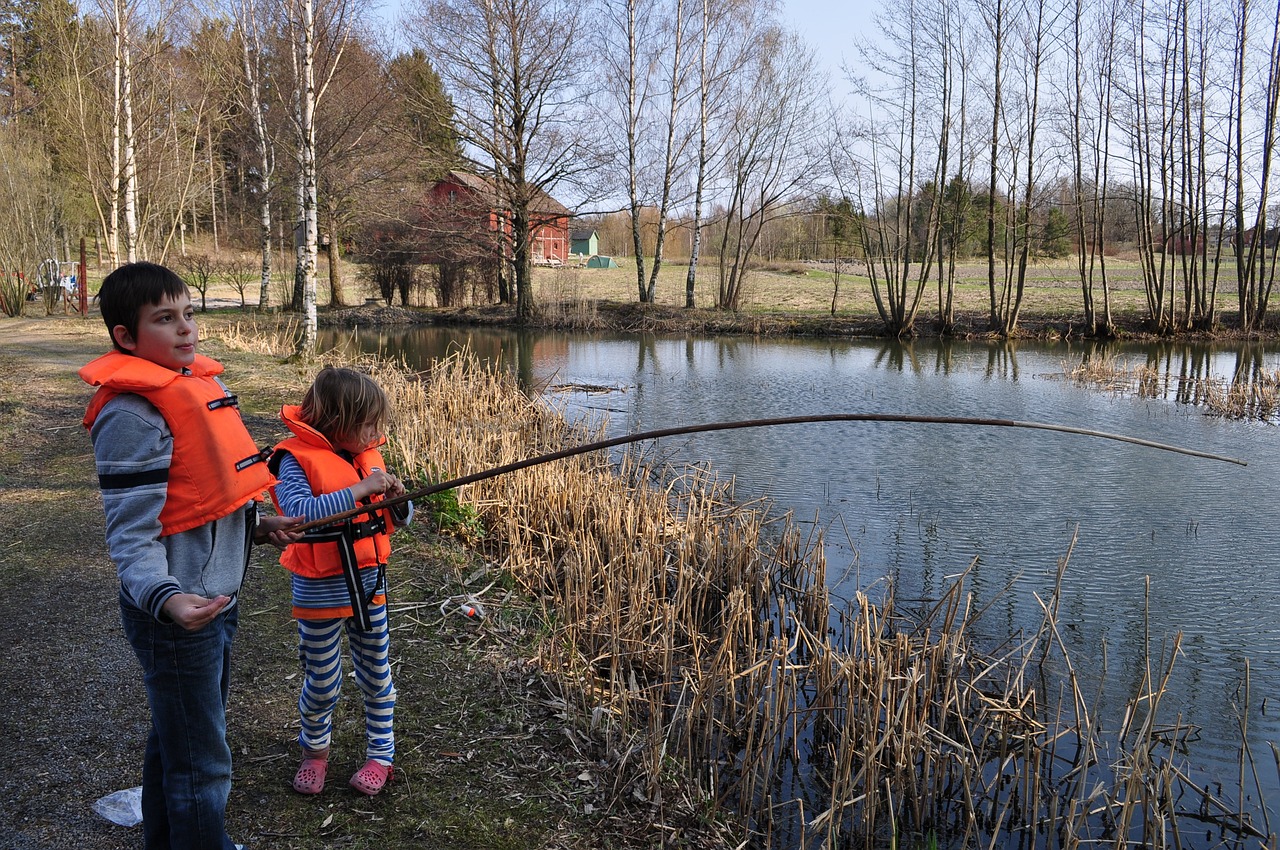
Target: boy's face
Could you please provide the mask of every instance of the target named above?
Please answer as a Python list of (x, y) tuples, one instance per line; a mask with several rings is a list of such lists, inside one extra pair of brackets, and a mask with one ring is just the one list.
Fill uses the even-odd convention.
[(136, 338), (122, 325), (116, 325), (112, 330), (113, 337), (120, 346), (134, 355), (178, 372), (194, 362), (198, 333), (192, 304), (188, 294), (184, 293), (176, 298), (167, 296), (157, 304), (143, 306), (139, 313)]

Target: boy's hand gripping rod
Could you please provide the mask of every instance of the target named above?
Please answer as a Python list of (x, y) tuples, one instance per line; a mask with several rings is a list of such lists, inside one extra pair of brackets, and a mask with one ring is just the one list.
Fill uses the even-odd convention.
[(897, 414), (851, 413), (836, 413), (709, 423), (637, 432), (567, 448), (422, 487), (395, 497), (308, 522), (294, 530), (305, 531), (366, 513), (391, 507), (447, 490), (530, 467), (577, 455), (635, 442), (694, 433), (799, 424), (830, 422), (880, 422), (961, 425), (1030, 429), (1082, 435), (1122, 442), (1195, 457), (1247, 466), (1245, 461), (1234, 458), (1133, 437), (1071, 426), (1005, 419)]

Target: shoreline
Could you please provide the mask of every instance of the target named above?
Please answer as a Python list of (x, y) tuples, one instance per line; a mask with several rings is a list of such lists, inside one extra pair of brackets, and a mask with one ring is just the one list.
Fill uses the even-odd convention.
[[(731, 312), (704, 308), (687, 309), (663, 305), (604, 300), (592, 301), (556, 302), (540, 305), (538, 317), (529, 322), (519, 322), (511, 305), (492, 305), (449, 308), (389, 306), (381, 302), (352, 306), (319, 308), (318, 321), (323, 327), (391, 326), (411, 324), (593, 332), (720, 335), (745, 335), (772, 338), (812, 338), (889, 339), (878, 317), (850, 314), (829, 315), (794, 311)], [(1141, 315), (1113, 314), (1114, 337), (1087, 336), (1080, 318), (1036, 315), (1021, 318), (1016, 333), (1006, 336), (989, 331), (986, 313), (957, 312), (954, 333), (942, 334), (928, 321), (918, 322), (914, 332), (901, 339), (934, 339), (1008, 341), (1087, 341), (1255, 342), (1280, 341), (1280, 328), (1269, 322), (1261, 331), (1240, 331), (1223, 317), (1214, 331), (1190, 330), (1167, 334), (1150, 331), (1148, 319)]]

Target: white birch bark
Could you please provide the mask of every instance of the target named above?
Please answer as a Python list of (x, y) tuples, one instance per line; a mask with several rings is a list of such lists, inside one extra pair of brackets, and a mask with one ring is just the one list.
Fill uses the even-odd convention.
[(114, 0), (112, 8), (113, 15), (112, 19), (114, 44), (112, 67), (113, 78), (112, 101), (112, 119), (108, 190), (108, 206), (106, 239), (109, 257), (113, 266), (119, 263), (120, 255), (119, 241), (120, 235), (122, 160), (123, 111), (122, 102), (124, 68), (123, 23), (125, 17), (122, 0)]
[(301, 286), (303, 319), (300, 351), (307, 354), (314, 351), (318, 335), (316, 295), (316, 275), (318, 252), (318, 191), (316, 117), (326, 90), (338, 66), (351, 31), (349, 16), (350, 6), (339, 1), (325, 10), (331, 29), (325, 68), (317, 68), (318, 35), (315, 4), (310, 0), (295, 0), (291, 6), (290, 25), (296, 80), (296, 136), (298, 144), (297, 159), (299, 167), (298, 194), (300, 237), (297, 241), (295, 281)]
[(261, 256), (261, 275), (258, 307), (262, 311), (269, 307), (272, 260), (271, 236), (272, 218), (270, 196), (274, 166), (270, 139), (266, 123), (266, 106), (261, 96), (262, 66), (262, 48), (257, 10), (253, 0), (240, 0), (235, 9), (236, 19), (241, 32), (241, 61), (245, 85), (245, 108), (250, 118), (258, 161), (259, 223), (259, 245)]
[(708, 145), (709, 102), (710, 96), (710, 76), (708, 62), (708, 45), (710, 37), (710, 0), (702, 0), (701, 35), (699, 46), (699, 60), (698, 125), (699, 138), (696, 168), (690, 259), (686, 279), (686, 289), (685, 308), (690, 309), (695, 308), (695, 286), (701, 246), (703, 206), (709, 160)]
[(300, 52), (299, 107), (299, 159), (300, 163), (299, 194), (302, 230), (301, 244), (298, 249), (298, 276), (303, 284), (303, 324), (302, 347), (307, 353), (315, 350), (318, 332), (316, 297), (316, 273), (318, 248), (315, 113), (317, 102), (315, 79), (315, 20), (312, 0), (300, 0), (302, 19), (301, 40), (298, 46)]

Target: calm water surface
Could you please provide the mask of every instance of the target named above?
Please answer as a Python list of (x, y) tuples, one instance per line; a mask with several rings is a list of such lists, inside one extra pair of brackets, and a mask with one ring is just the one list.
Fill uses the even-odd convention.
[[(1251, 744), (1273, 804), (1279, 792), (1268, 741), (1280, 742), (1280, 546), (1273, 517), (1280, 504), (1280, 430), (1271, 424), (1222, 420), (1169, 396), (1144, 399), (1075, 386), (1059, 376), (1087, 356), (1090, 349), (1063, 345), (667, 338), (413, 328), (358, 335), (361, 348), (402, 355), (419, 368), (461, 344), (516, 374), (574, 417), (608, 418), (608, 435), (701, 422), (836, 412), (896, 413), (1033, 420), (1119, 433), (1240, 458), (1248, 468), (1096, 439), (1037, 431), (933, 425), (872, 423), (800, 425), (674, 438), (659, 448), (674, 460), (705, 462), (736, 481), (738, 497), (766, 496), (801, 520), (818, 522), (827, 534), (828, 580), (839, 598), (863, 588), (876, 595), (891, 579), (901, 604), (924, 606), (973, 562), (969, 583), (978, 608), (993, 603), (978, 625), (994, 641), (1037, 628), (1061, 560), (1075, 536), (1059, 613), (1073, 665), (1091, 687), (1105, 677), (1101, 715), (1113, 724), (1140, 684), (1146, 642), (1157, 659), (1168, 654), (1176, 633), (1184, 637), (1164, 720), (1196, 724), (1192, 761), (1232, 782), (1247, 673), (1251, 691), (1246, 713)], [(1175, 377), (1184, 371), (1229, 378), (1243, 355), (1231, 349), (1111, 347), (1108, 354), (1135, 365), (1149, 362)], [(1249, 348), (1250, 363), (1269, 370), (1280, 368), (1280, 351)], [(583, 393), (585, 385), (614, 388), (608, 393)]]

